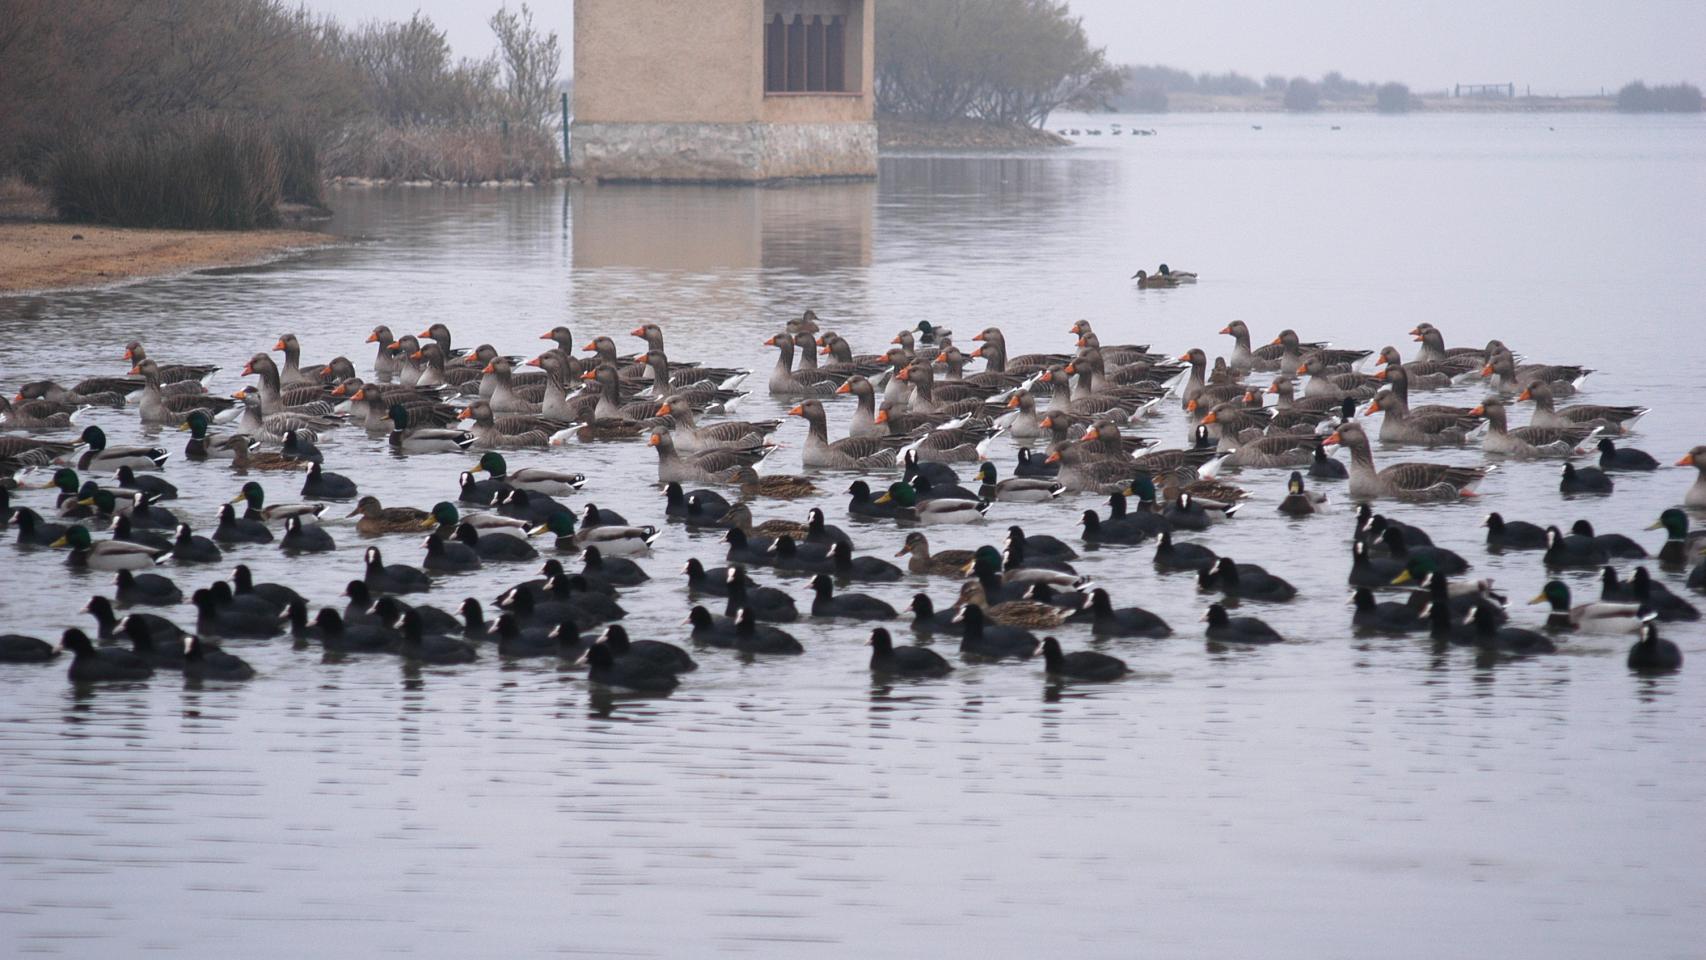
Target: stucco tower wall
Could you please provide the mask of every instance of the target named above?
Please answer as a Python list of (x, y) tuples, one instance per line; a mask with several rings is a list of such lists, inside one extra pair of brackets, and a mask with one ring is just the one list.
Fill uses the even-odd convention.
[(871, 0), (844, 0), (856, 13), (847, 40), (859, 88), (845, 93), (764, 95), (764, 1), (755, 0), (575, 0), (574, 120), (571, 129), (570, 168), (578, 176), (601, 180), (754, 181), (789, 178), (875, 176), (877, 162), (876, 137), (868, 79), (873, 67), (871, 44), (873, 13)]

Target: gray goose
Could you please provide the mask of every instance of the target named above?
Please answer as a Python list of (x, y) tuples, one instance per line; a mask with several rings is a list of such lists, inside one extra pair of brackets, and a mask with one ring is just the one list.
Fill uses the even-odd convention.
[(1379, 385), (1373, 376), (1352, 371), (1332, 372), (1325, 352), (1318, 351), (1307, 356), (1295, 370), (1295, 375), (1309, 377), (1305, 390), (1305, 397), (1327, 397), (1335, 399), (1351, 396), (1359, 400), (1366, 400), (1373, 396)]
[(153, 360), (145, 358), (132, 368), (131, 374), (143, 376), (144, 387), (137, 406), (142, 423), (179, 425), (188, 413), (195, 410), (202, 410), (211, 416), (230, 409), (234, 404), (233, 399), (199, 394), (178, 394), (170, 395), (162, 393), (158, 367)]
[(549, 445), (552, 437), (571, 425), (567, 422), (527, 415), (497, 416), (490, 403), (483, 400), (476, 400), (461, 412), (458, 419), (472, 421), (467, 430), (474, 438), (474, 446), (489, 449), (508, 449), (526, 447), (543, 447)]
[[(1240, 320), (1234, 320), (1220, 330), (1220, 334), (1233, 336), (1235, 345), (1228, 362), (1234, 372), (1271, 372), (1281, 369), (1281, 359), (1284, 347), (1279, 338), (1258, 348), (1252, 349), (1251, 335), (1247, 324)], [(1327, 345), (1323, 343), (1301, 344), (1306, 349), (1321, 349)]]
[(767, 439), (781, 424), (780, 420), (748, 421), (722, 421), (705, 426), (699, 425), (691, 405), (677, 395), (672, 394), (664, 398), (657, 411), (659, 416), (672, 419), (671, 437), (678, 449), (690, 452), (717, 447), (749, 448), (763, 445)]
[[(1407, 366), (1394, 364), (1386, 367), (1375, 374), (1375, 379), (1384, 383), (1408, 405), (1409, 401), (1409, 376)], [(1468, 407), (1434, 404), (1408, 406), (1408, 413), (1411, 417), (1430, 416), (1443, 416), (1468, 417), (1472, 408)]]
[(1209, 384), (1206, 378), (1208, 364), (1206, 354), (1201, 348), (1191, 348), (1176, 359), (1188, 364), (1190, 372), (1181, 393), (1181, 407), (1187, 411), (1201, 410), (1204, 414), (1216, 404), (1243, 395), (1244, 388), (1234, 383)]
[(986, 362), (986, 371), (1000, 373), (1004, 372), (1028, 376), (1038, 373), (1053, 364), (1064, 364), (1070, 358), (1062, 354), (1028, 354), (1009, 357), (1003, 332), (998, 327), (990, 326), (972, 337), (972, 341), (981, 342), (982, 346), (972, 351), (971, 358), (983, 358)]
[(1295, 369), (1311, 358), (1319, 359), (1324, 374), (1352, 372), (1355, 364), (1369, 356), (1372, 351), (1362, 350), (1332, 349), (1325, 343), (1303, 344), (1293, 329), (1283, 329), (1273, 342), (1281, 347), (1280, 369), (1285, 370)]
[(1387, 444), (1413, 444), (1427, 447), (1450, 446), (1462, 446), (1481, 425), (1479, 418), (1444, 415), (1413, 416), (1405, 399), (1388, 386), (1377, 393), (1363, 415), (1372, 416), (1377, 412), (1384, 412), (1378, 439)]
[(1351, 460), (1348, 493), (1352, 499), (1362, 501), (1387, 498), (1408, 502), (1451, 502), (1474, 494), (1474, 489), (1488, 473), (1487, 468), (1420, 462), (1405, 462), (1392, 465), (1382, 470), (1376, 469), (1367, 435), (1359, 424), (1347, 421), (1323, 442), (1327, 445), (1341, 444), (1351, 451)]
[[(325, 365), (319, 363), (303, 364), (300, 359), (301, 351), (300, 342), (295, 334), (287, 332), (280, 337), (272, 349), (283, 352), (285, 356), (285, 364), (281, 372), (282, 382), (286, 385), (305, 383), (319, 384), (321, 380), (318, 373)], [(313, 373), (305, 372), (304, 367)]]
[(699, 483), (731, 482), (742, 476), (775, 448), (767, 446), (747, 448), (718, 447), (692, 453), (678, 452), (668, 433), (652, 432), (648, 442), (658, 450), (658, 482)]
[(1423, 362), (1468, 362), (1479, 365), (1484, 365), (1488, 355), (1485, 349), (1464, 347), (1446, 348), (1442, 332), (1431, 323), (1422, 322), (1410, 331), (1411, 339), (1421, 344), (1414, 361)]
[(1686, 493), (1683, 500), (1685, 506), (1698, 509), (1706, 509), (1706, 445), (1700, 445), (1693, 448), (1676, 462), (1676, 466), (1694, 466), (1697, 471), (1697, 478)]
[(1502, 397), (1492, 395), (1470, 413), (1486, 417), (1489, 429), (1482, 443), (1486, 452), (1522, 459), (1532, 459), (1550, 457), (1568, 457), (1584, 452), (1579, 449), (1583, 443), (1598, 435), (1600, 428), (1589, 425), (1577, 425), (1566, 428), (1541, 427), (1531, 426), (1513, 429), (1508, 428), (1506, 409)]
[(833, 375), (815, 370), (794, 370), (795, 341), (791, 334), (780, 333), (764, 341), (764, 345), (777, 347), (779, 353), (777, 362), (768, 381), (770, 395), (782, 397), (826, 397), (833, 394), (846, 377)]
[(71, 426), (73, 417), (78, 407), (47, 400), (19, 400), (15, 402), (0, 393), (0, 425), (23, 429), (62, 429)]
[(957, 346), (950, 346), (936, 355), (935, 361), (946, 366), (945, 382), (958, 382), (965, 383), (991, 394), (1020, 387), (1027, 380), (1026, 376), (1014, 373), (988, 371), (967, 376), (963, 371), (967, 358)]
[(1605, 434), (1626, 434), (1643, 417), (1650, 412), (1650, 408), (1635, 406), (1616, 406), (1581, 404), (1568, 406), (1560, 410), (1554, 406), (1554, 392), (1551, 384), (1537, 380), (1529, 385), (1517, 398), (1518, 402), (1531, 401), (1535, 404), (1535, 411), (1531, 419), (1531, 426), (1542, 427), (1569, 428), (1579, 425), (1599, 426)]
[[(214, 364), (157, 364), (158, 379), (162, 387), (170, 387), (177, 384), (194, 382), (198, 385), (192, 392), (205, 392), (199, 384), (219, 368)], [(148, 357), (143, 345), (137, 341), (131, 341), (127, 346), (123, 359), (132, 362), (133, 366), (141, 364)], [(176, 392), (167, 389), (167, 393)]]
[(256, 353), (245, 365), (241, 375), (258, 377), (258, 398), (263, 416), (285, 412), (325, 418), (334, 412), (335, 405), (329, 397), (329, 387), (317, 381), (286, 384), (276, 364), (268, 354)]
[(1516, 392), (1525, 385), (1538, 381), (1547, 383), (1555, 396), (1572, 396), (1578, 391), (1582, 382), (1594, 370), (1576, 365), (1516, 364), (1513, 354), (1509, 350), (1501, 349), (1493, 352), (1481, 372), (1481, 376), (1491, 378), (1493, 390), (1501, 393)]
[(374, 377), (381, 383), (390, 383), (401, 374), (402, 364), (393, 345), (396, 341), (392, 332), (387, 325), (381, 324), (373, 328), (365, 342), (377, 344), (373, 365)]
[(1406, 366), (1396, 347), (1388, 345), (1382, 348), (1376, 360), (1376, 367), (1405, 366), (1412, 385), (1421, 390), (1443, 389), (1452, 385), (1457, 377), (1474, 372), (1477, 368), (1473, 360), (1462, 358), (1444, 361), (1414, 361)]
[(486, 394), (486, 383), (491, 382), (490, 394), (486, 398), (496, 413), (503, 414), (532, 415), (541, 414), (544, 397), (548, 389), (548, 382), (537, 381), (524, 385), (514, 383), (514, 368), (511, 359), (502, 355), (491, 358), (481, 369), (482, 378), (481, 385), (482, 395)]
[(802, 463), (805, 467), (848, 470), (893, 467), (897, 461), (899, 448), (908, 444), (908, 438), (901, 436), (852, 436), (831, 442), (828, 437), (826, 414), (820, 400), (808, 399), (790, 409), (788, 415), (803, 417), (808, 423), (808, 434), (802, 449)]

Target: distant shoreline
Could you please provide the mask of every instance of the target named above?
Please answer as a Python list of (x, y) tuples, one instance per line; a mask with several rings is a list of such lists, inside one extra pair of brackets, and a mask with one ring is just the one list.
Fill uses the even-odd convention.
[[(1417, 95), (1409, 112), (1473, 114), (1507, 113), (1616, 112), (1616, 96), (1568, 97), (1521, 97), (1511, 98), (1446, 97)], [(1328, 113), (1378, 113), (1373, 96), (1354, 100), (1322, 101), (1318, 109), (1311, 111), (1287, 111), (1280, 94), (1232, 95), (1215, 95), (1188, 93), (1168, 93), (1167, 109), (1158, 113)], [(1123, 114), (1137, 111), (1111, 111)]]

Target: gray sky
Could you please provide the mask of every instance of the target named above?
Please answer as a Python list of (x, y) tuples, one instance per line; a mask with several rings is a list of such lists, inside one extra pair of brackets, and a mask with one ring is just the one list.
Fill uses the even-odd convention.
[[(1270, 0), (1176, 0), (1171, 5), (1129, 0), (1072, 0), (1072, 9), (1083, 15), (1093, 41), (1106, 47), (1116, 62), (1162, 63), (1196, 72), (1234, 70), (1259, 77), (1267, 72), (1316, 77), (1334, 68), (1357, 80), (1402, 80), (1421, 90), (1458, 82), (1512, 82), (1532, 85), (1536, 93), (1585, 92), (1631, 80), (1706, 82), (1706, 0), (1402, 0), (1390, 3), (1344, 0), (1275, 3)], [(354, 22), (369, 19), (405, 19), (418, 7), (447, 32), (459, 55), (484, 55), (494, 46), (485, 22), (500, 0), (308, 0), (308, 7)], [(532, 3), (537, 23), (562, 35), (567, 66), (572, 28), (571, 1)], [(684, 9), (715, 0), (681, 0)]]

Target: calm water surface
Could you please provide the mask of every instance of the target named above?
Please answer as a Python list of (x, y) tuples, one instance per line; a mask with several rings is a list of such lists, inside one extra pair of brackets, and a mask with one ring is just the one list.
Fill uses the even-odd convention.
[[(796, 623), (808, 655), (746, 663), (717, 650), (664, 701), (596, 697), (575, 672), (544, 661), (408, 671), (386, 656), (328, 665), (280, 640), (231, 642), (263, 675), (248, 685), (190, 690), (171, 677), (77, 693), (63, 665), (0, 669), (0, 938), (9, 954), (247, 956), (491, 955), (503, 950), (595, 956), (1033, 954), (1273, 957), (1698, 955), (1706, 790), (1706, 644), (1698, 624), (1671, 627), (1691, 666), (1670, 679), (1638, 680), (1623, 669), (1624, 639), (1572, 639), (1552, 658), (1490, 664), (1416, 640), (1353, 637), (1343, 587), (1351, 512), (1291, 522), (1273, 512), (1285, 474), (1255, 471), (1240, 479), (1257, 498), (1205, 542), (1293, 578), (1304, 599), (1259, 611), (1294, 642), (1245, 652), (1206, 649), (1193, 584), (1152, 571), (1148, 548), (1088, 553), (1080, 571), (1173, 622), (1174, 640), (1107, 642), (1136, 672), (1117, 685), (1050, 687), (1036, 665), (963, 666), (947, 681), (872, 685), (861, 627)], [(866, 351), (923, 318), (969, 335), (999, 323), (1017, 352), (1070, 349), (1069, 323), (1088, 317), (1107, 340), (1225, 352), (1228, 320), (1376, 349), (1426, 319), (1459, 345), (1499, 336), (1530, 357), (1596, 366), (1588, 400), (1653, 406), (1634, 442), (1667, 463), (1706, 436), (1698, 395), (1706, 258), (1706, 129), (1698, 119), (1515, 116), (1374, 118), (1204, 117), (1126, 118), (1159, 131), (1039, 155), (886, 157), (879, 182), (766, 189), (598, 187), (520, 191), (343, 191), (330, 230), (355, 242), (268, 266), (0, 302), (0, 383), (121, 371), (123, 343), (141, 337), (158, 358), (218, 360), (217, 389), (236, 389), (245, 357), (295, 330), (313, 361), (345, 353), (367, 367), (374, 323), (412, 332), (443, 320), (461, 340), (530, 355), (557, 322), (587, 336), (664, 323), (672, 356), (757, 368), (746, 416), (780, 414), (761, 386), (774, 356), (760, 342), (807, 306)], [(1476, 507), (1394, 508), (1523, 600), (1544, 582), (1535, 554), (1490, 557), (1478, 545), (1482, 512), (1639, 534), (1692, 480), (1683, 469), (1622, 480), (1609, 500), (1564, 501), (1551, 465), (1510, 465), (1488, 480)], [(111, 575), (68, 573), (55, 556), (7, 543), (4, 629), (55, 637)], [(391, 504), (454, 498), (461, 457), (390, 458), (382, 443), (346, 431), (323, 441), (327, 462)], [(509, 458), (579, 468), (593, 478), (580, 498), (662, 525), (653, 454), (639, 444), (605, 444)], [(683, 559), (721, 557), (715, 537), (670, 528), (647, 565), (655, 580), (623, 595), (632, 634), (682, 640)], [(361, 538), (333, 525), (342, 549), (327, 560), (288, 561), (268, 546), (227, 553), (327, 604), (360, 568)], [(1038, 507), (998, 504), (987, 527), (932, 529), (938, 549), (998, 540), (1008, 523), (1067, 536), (1090, 498)], [(171, 460), (165, 475), (193, 494), (177, 504), (204, 528), (239, 484), (224, 467)], [(431, 602), (495, 596), (523, 567), (441, 579)], [(848, 520), (838, 492), (820, 500), (868, 554), (891, 555), (902, 533)], [(1195, 288), (1139, 292), (1125, 277), (1162, 260), (1204, 276)], [(920, 588), (945, 603), (952, 587), (919, 581), (867, 589), (899, 605)], [(130, 411), (97, 417), (118, 444), (142, 436)], [(776, 468), (796, 471), (803, 424), (785, 426)], [(1186, 428), (1173, 408), (1147, 430), (1175, 446)], [(415, 538), (389, 537), (387, 559), (419, 562)], [(763, 502), (758, 517), (802, 517), (808, 503)], [(169, 570), (187, 589), (221, 570)], [(1070, 649), (1090, 643), (1084, 627), (1057, 631)], [(294, 484), (269, 477), (271, 499), (294, 499)], [(1478, 450), (1431, 455), (1470, 463)]]

